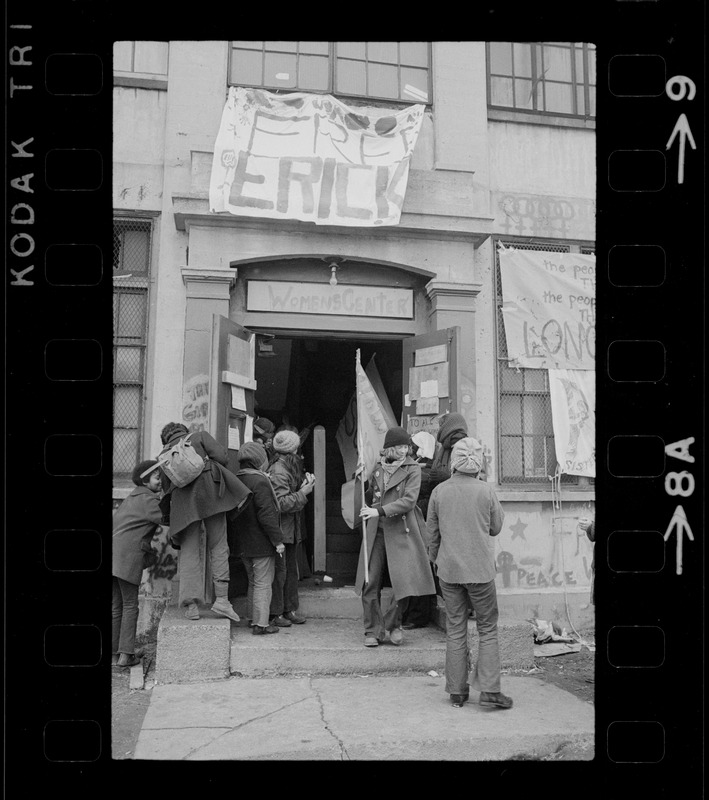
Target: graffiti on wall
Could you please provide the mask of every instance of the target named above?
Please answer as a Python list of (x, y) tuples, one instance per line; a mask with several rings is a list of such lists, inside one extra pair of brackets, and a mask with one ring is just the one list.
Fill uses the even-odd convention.
[(183, 389), (182, 419), (189, 431), (207, 430), (208, 426), (209, 404), (209, 376), (205, 374), (199, 374), (185, 381)]
[(593, 238), (593, 230), (595, 209), (592, 201), (574, 201), (540, 195), (522, 195), (505, 193), (498, 197), (498, 222), (504, 234), (525, 236), (563, 238)]
[(498, 589), (534, 591), (541, 589), (554, 589), (590, 587), (592, 575), (591, 566), (594, 546), (577, 524), (580, 516), (593, 516), (593, 512), (586, 506), (560, 512), (519, 510), (507, 511), (502, 532), (494, 539), (495, 557), (497, 569), (496, 585)]

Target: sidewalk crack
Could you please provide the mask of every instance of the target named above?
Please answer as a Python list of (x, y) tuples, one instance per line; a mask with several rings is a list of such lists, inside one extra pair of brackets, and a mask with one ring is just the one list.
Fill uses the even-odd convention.
[(320, 716), (325, 729), (336, 741), (340, 749), (340, 760), (345, 761), (351, 760), (344, 743), (334, 732), (329, 726), (325, 718), (324, 707), (319, 691), (313, 686), (312, 677), (309, 677), (309, 683), (310, 687), (314, 694), (318, 702), (320, 710)]

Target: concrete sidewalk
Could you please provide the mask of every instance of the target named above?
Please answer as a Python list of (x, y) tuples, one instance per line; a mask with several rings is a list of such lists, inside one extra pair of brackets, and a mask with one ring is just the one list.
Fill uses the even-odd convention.
[(461, 710), (451, 707), (443, 675), (377, 676), (364, 673), (360, 675), (309, 677), (230, 678), (226, 680), (184, 684), (155, 685), (133, 757), (140, 760), (422, 760), (468, 761), (530, 759), (548, 755), (566, 743), (582, 744), (592, 759), (595, 712), (591, 704), (533, 677), (502, 677), (502, 690), (515, 700), (511, 710), (489, 710), (478, 706), (478, 694), (472, 691), (470, 700)]

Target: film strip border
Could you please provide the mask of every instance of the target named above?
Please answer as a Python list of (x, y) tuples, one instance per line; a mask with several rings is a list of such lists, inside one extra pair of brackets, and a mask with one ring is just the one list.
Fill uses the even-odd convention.
[[(597, 569), (598, 693), (596, 771), (621, 782), (631, 769), (636, 789), (653, 795), (658, 787), (700, 770), (702, 742), (701, 704), (691, 699), (701, 691), (703, 664), (703, 331), (703, 125), (705, 96), (700, 76), (705, 52), (703, 4), (618, 1), (597, 12), (608, 28), (597, 38), (599, 70), (598, 183), (598, 439), (599, 445)], [(13, 628), (7, 639), (8, 686), (32, 680), (37, 715), (16, 731), (7, 753), (28, 755), (59, 778), (65, 768), (87, 771), (110, 758), (110, 614), (111, 362), (111, 101), (111, 33), (104, 22), (87, 38), (91, 20), (42, 16), (36, 8), (17, 5), (8, 12), (7, 197), (6, 339), (8, 348), (7, 477), (10, 516), (6, 534), (7, 619)]]

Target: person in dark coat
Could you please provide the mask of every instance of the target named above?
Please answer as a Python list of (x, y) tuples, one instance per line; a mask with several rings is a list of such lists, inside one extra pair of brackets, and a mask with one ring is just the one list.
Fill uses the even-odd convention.
[(269, 615), (276, 558), (282, 559), (285, 548), (281, 529), (279, 504), (267, 472), (268, 460), (266, 451), (262, 444), (248, 441), (242, 445), (237, 456), (239, 467), (236, 475), (252, 493), (252, 500), (240, 515), (235, 534), (235, 550), (244, 564), (248, 578), (247, 607), (247, 616), (253, 635), (279, 633), (279, 628), (269, 623)]
[[(365, 646), (374, 647), (383, 642), (388, 631), (391, 644), (398, 645), (404, 640), (401, 625), (401, 600), (407, 597), (432, 594), (434, 590), (433, 576), (428, 561), (422, 532), (423, 518), (416, 504), (420, 488), (421, 468), (409, 454), (410, 437), (404, 429), (395, 426), (387, 431), (379, 461), (369, 479), (365, 497), (367, 504), (360, 510), (360, 517), (366, 520), (366, 553), (364, 538), (360, 550), (355, 589), (362, 597)], [(381, 592), (387, 571), (393, 591), (393, 599), (385, 614), (381, 611)], [(365, 583), (365, 557), (368, 564), (368, 581)]]
[(427, 522), (430, 561), (435, 564), (446, 608), (446, 688), (454, 707), (461, 707), (469, 698), (468, 672), (469, 668), (468, 626), (469, 602), (475, 610), (477, 630), (479, 639), (478, 658), (473, 670), (472, 687), (480, 693), (479, 702), (481, 706), (509, 709), (513, 700), (500, 692), (501, 671), (497, 623), (498, 611), (495, 581), (496, 567), (491, 538), (498, 535), (502, 528), (504, 513), (492, 487), (488, 483), (478, 479), (484, 460), (483, 448), (475, 438), (464, 438), (454, 445), (450, 460), (452, 477), (435, 487), (430, 497)]
[(253, 427), (253, 441), (262, 444), (266, 451), (269, 461), (273, 454), (272, 442), (275, 431), (275, 426), (273, 422), (267, 418), (263, 417), (258, 417), (254, 420)]
[(304, 470), (302, 458), (298, 453), (300, 439), (297, 432), (288, 429), (278, 431), (274, 436), (272, 444), (274, 452), (268, 471), (278, 501), (281, 514), (281, 526), (285, 548), (284, 557), (277, 562), (270, 610), (271, 623), (279, 627), (288, 627), (293, 624), (303, 624), (307, 620), (299, 613), (297, 548), (303, 537), (303, 517), (302, 512), (315, 485), (315, 478)]
[[(595, 544), (595, 519), (593, 520), (587, 517), (581, 517), (578, 522), (578, 526), (585, 531), (587, 537), (591, 542)], [(595, 547), (594, 545), (591, 567), (592, 574), (591, 583), (591, 605), (595, 605)]]
[[(228, 512), (236, 513), (250, 500), (251, 492), (227, 467), (229, 452), (204, 430), (191, 433), (189, 441), (197, 453), (205, 459), (203, 471), (194, 481), (183, 487), (175, 487), (165, 473), (161, 471), (164, 494), (161, 506), (170, 527), (170, 537), (180, 547), (179, 564), (179, 605), (185, 608), (185, 618), (198, 621), (200, 614), (198, 603), (205, 599), (204, 575), (200, 560), (200, 533), (203, 522), (205, 530), (214, 590), (216, 598), (211, 611), (239, 622), (239, 618), (228, 599), (229, 573), (229, 552), (227, 538), (226, 517)], [(187, 427), (180, 423), (168, 423), (160, 432), (165, 452), (188, 434)]]
[(135, 643), (138, 615), (138, 594), (143, 570), (150, 564), (153, 551), (150, 540), (161, 531), (162, 513), (159, 506), (160, 477), (156, 469), (144, 478), (140, 478), (143, 472), (158, 464), (153, 459), (139, 463), (133, 470), (132, 480), (136, 487), (123, 501), (113, 516), (112, 555), (112, 663), (120, 667), (129, 667), (139, 663), (140, 659), (135, 654)]

